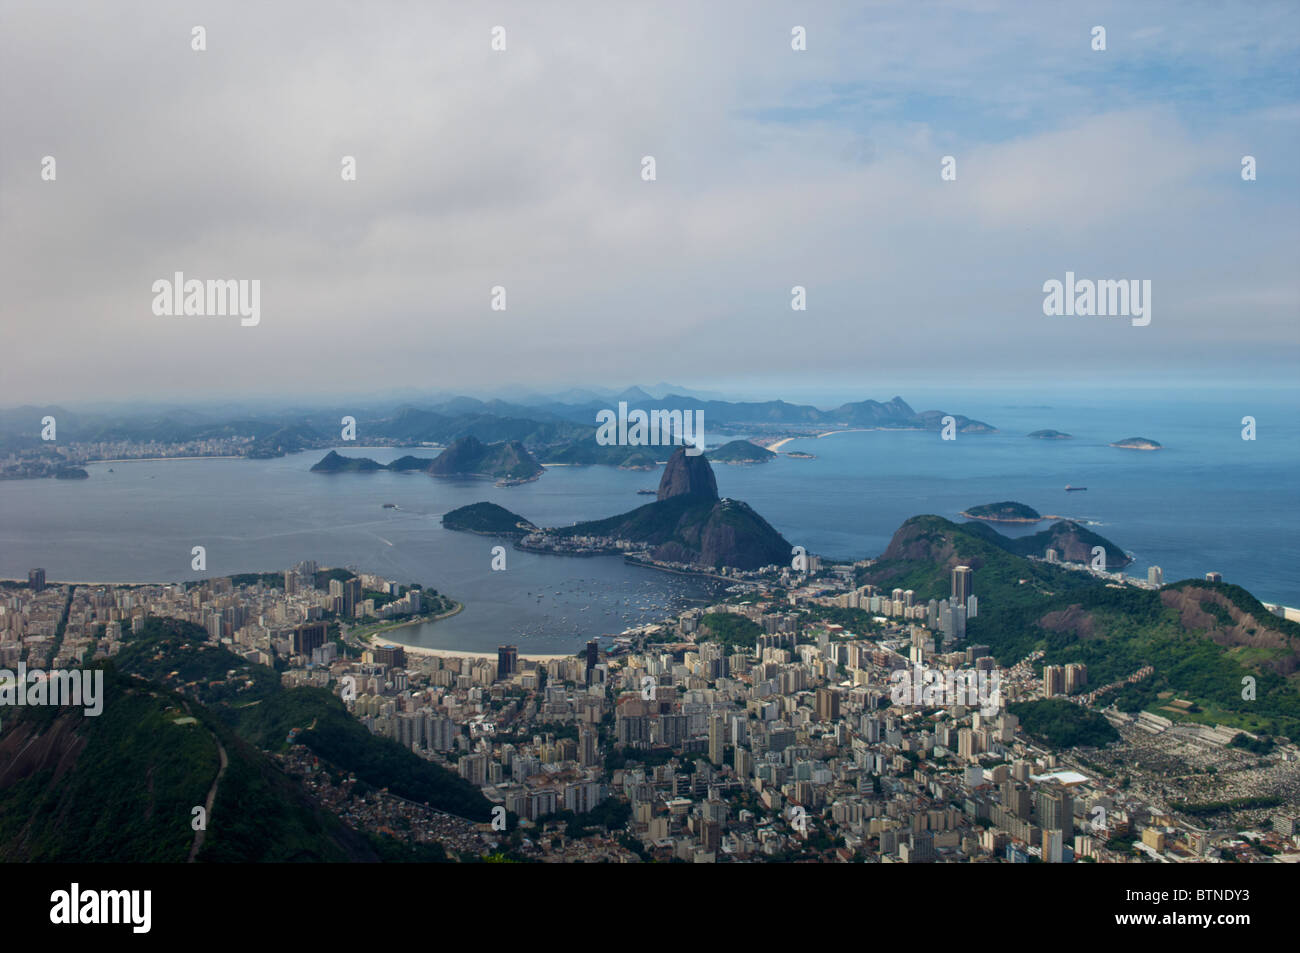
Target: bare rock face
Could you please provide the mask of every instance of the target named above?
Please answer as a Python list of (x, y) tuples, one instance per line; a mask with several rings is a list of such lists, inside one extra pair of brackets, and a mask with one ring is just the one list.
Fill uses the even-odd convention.
[(678, 448), (671, 456), (665, 468), (657, 493), (657, 500), (661, 501), (673, 497), (688, 495), (710, 500), (718, 500), (717, 482), (711, 467), (704, 455), (688, 456), (683, 448)]

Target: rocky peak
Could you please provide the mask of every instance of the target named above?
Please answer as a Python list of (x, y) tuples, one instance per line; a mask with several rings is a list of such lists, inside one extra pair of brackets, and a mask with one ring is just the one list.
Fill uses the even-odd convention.
[(660, 501), (673, 497), (688, 495), (710, 500), (718, 500), (716, 479), (709, 463), (704, 455), (688, 456), (683, 448), (677, 448), (669, 459), (661, 479), (656, 498)]

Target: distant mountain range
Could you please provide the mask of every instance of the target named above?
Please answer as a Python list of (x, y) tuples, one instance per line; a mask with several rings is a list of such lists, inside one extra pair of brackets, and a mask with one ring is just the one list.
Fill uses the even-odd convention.
[[(283, 410), (233, 416), (219, 411), (176, 407), (162, 411), (102, 413), (75, 411), (56, 406), (32, 406), (0, 411), (0, 451), (40, 448), (41, 418), (56, 417), (59, 442), (148, 442), (178, 443), (235, 438), (253, 441), (243, 452), (252, 457), (267, 457), (338, 444), (342, 418), (354, 417), (359, 441), (380, 440), (400, 445), (445, 444), (470, 436), (486, 444), (519, 441), (544, 462), (596, 463), (620, 466), (647, 466), (654, 449), (622, 446), (602, 447), (594, 442), (596, 413), (625, 401), (629, 410), (702, 411), (710, 433), (851, 428), (896, 428), (940, 430), (945, 410), (916, 411), (900, 397), (847, 403), (830, 410), (782, 401), (735, 402), (677, 393), (656, 394), (634, 387), (610, 396), (587, 392), (568, 392), (565, 400), (545, 398), (529, 403), (454, 397), (419, 405), (409, 403)], [(962, 433), (994, 433), (993, 425), (952, 413)]]

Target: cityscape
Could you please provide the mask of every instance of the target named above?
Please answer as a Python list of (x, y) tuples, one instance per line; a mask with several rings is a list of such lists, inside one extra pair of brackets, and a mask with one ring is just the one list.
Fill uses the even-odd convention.
[[(13, 935), (249, 939), (264, 925), (304, 942), (421, 942), (450, 914), (536, 912), (663, 895), (665, 865), (735, 884), (755, 867), (856, 888), (854, 866), (891, 865), (883, 891), (947, 898), (980, 891), (1015, 897), (1001, 933), (1069, 929), (1087, 943), (1109, 932), (1203, 930), (1220, 943), (1296, 934), (1279, 867), (1300, 864), (1300, 222), (1300, 5), (1260, 0), (1241, 12), (1173, 0), (655, 3), (198, 4), (0, 0), (0, 661), (0, 860)], [(871, 908), (871, 941), (917, 943), (929, 921), (891, 904)], [(791, 940), (807, 941), (818, 927), (774, 910)], [(801, 898), (803, 881), (771, 880), (766, 891)]]

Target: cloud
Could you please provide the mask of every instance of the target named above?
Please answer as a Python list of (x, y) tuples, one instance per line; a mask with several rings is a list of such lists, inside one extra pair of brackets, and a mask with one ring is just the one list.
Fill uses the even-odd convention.
[[(721, 383), (733, 369), (779, 381), (848, 374), (887, 354), (892, 369), (942, 374), (977, 363), (1005, 370), (1047, 353), (1070, 353), (1074, 361), (1188, 367), (1297, 358), (1297, 185), (1282, 173), (1298, 142), (1296, 82), (1272, 82), (1294, 58), (1297, 12), (1279, 3), (1225, 25), (1213, 10), (1103, 5), (1095, 17), (1036, 4), (812, 6), (794, 15), (785, 4), (654, 5), (349, 6), (136, 4), (111, 11), (11, 3), (0, 47), (0, 270), (6, 290), (5, 336), (21, 342), (22, 358), (0, 379), (0, 402), (214, 393), (318, 392), (353, 384), (460, 388), (687, 376)], [(1148, 329), (1046, 321), (1041, 314), (1041, 283), (1066, 271), (1154, 279), (1156, 316)], [(154, 318), (150, 283), (179, 270), (193, 277), (260, 278), (263, 322), (253, 329), (223, 318)], [(1261, 181), (1243, 184), (1237, 166), (1246, 149), (1260, 157)], [(1087, 48), (1092, 22), (1113, 24), (1106, 54)], [(809, 312), (790, 312), (790, 288), (808, 287)], [(808, 52), (789, 49), (793, 24), (807, 26)], [(940, 181), (939, 160), (957, 156), (958, 181)], [(508, 311), (489, 310), (492, 286), (508, 288)], [(189, 49), (193, 24), (207, 27), (208, 51)], [(57, 156), (58, 181), (40, 181), (39, 162)], [(492, 52), (489, 30), (505, 24), (508, 50)], [(340, 180), (342, 156), (356, 156), (358, 181)], [(656, 157), (658, 181), (641, 181), (641, 156)], [(1252, 317), (1244, 327), (1223, 318), (1237, 304)]]

